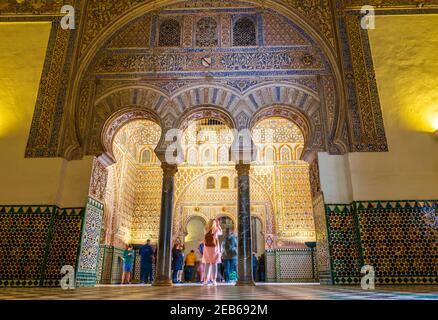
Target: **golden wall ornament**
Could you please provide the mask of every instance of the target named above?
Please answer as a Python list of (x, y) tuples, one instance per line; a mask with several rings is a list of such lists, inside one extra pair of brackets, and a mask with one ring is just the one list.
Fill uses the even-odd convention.
[[(116, 26), (126, 25), (134, 39), (136, 34), (144, 34), (153, 24), (153, 17), (159, 17), (161, 10), (165, 10), (172, 2), (175, 9), (198, 9), (208, 5), (206, 1), (172, 1), (152, 2), (137, 0), (109, 1), (92, 0), (85, 3), (81, 0), (75, 1), (74, 5), (78, 13), (78, 23), (81, 27), (73, 32), (60, 29), (58, 9), (64, 4), (73, 4), (69, 1), (25, 1), (19, 5), (15, 0), (1, 4), (0, 21), (21, 21), (20, 18), (53, 20), (53, 29), (26, 153), (26, 157), (51, 157), (62, 156), (68, 159), (79, 158), (86, 154), (99, 154), (102, 150), (96, 138), (99, 134), (99, 123), (88, 123), (94, 116), (92, 112), (96, 93), (103, 89), (101, 83), (109, 88), (122, 85), (121, 81), (108, 82), (92, 73), (97, 61), (113, 61), (108, 59), (100, 41), (109, 38), (111, 33), (118, 33)], [(316, 49), (326, 53), (332, 74), (320, 74), (320, 83), (314, 88), (322, 98), (321, 114), (316, 117), (310, 116), (310, 120), (322, 130), (314, 136), (322, 143), (322, 149), (334, 153), (343, 153), (351, 151), (388, 151), (372, 67), (366, 32), (358, 30), (359, 10), (362, 5), (376, 5), (376, 14), (405, 14), (416, 13), (418, 9), (423, 13), (434, 13), (438, 5), (437, 0), (421, 1), (412, 0), (386, 1), (310, 1), (280, 0), (276, 1), (264, 1), (261, 8), (259, 0), (241, 3), (222, 1), (208, 1), (209, 12), (232, 5), (237, 8), (255, 8), (268, 31), (279, 23), (271, 23), (273, 13), (300, 20), (300, 27), (318, 39)], [(221, 46), (230, 48), (232, 38), (230, 25), (233, 21), (229, 15), (221, 14), (217, 20), (221, 25), (219, 38)], [(195, 43), (188, 38), (196, 21), (194, 16), (183, 21), (182, 48), (188, 48)], [(233, 106), (235, 121), (244, 127), (253, 114), (241, 105)], [(157, 101), (165, 100), (160, 102), (160, 110), (178, 107), (179, 101), (172, 101), (172, 96), (156, 93)], [(302, 61), (304, 67), (313, 67), (311, 56), (321, 63), (313, 50), (292, 61)], [(266, 106), (271, 99), (262, 93), (257, 93), (243, 101), (250, 105), (251, 99)], [(149, 21), (135, 20), (132, 24), (127, 20), (140, 18), (140, 8), (154, 12)], [(272, 33), (267, 32), (264, 41), (274, 46), (285, 41), (284, 35), (277, 39), (272, 37)], [(162, 86), (180, 88), (188, 85), (187, 81), (172, 79)], [(111, 48), (129, 46), (116, 34), (110, 43)], [(151, 32), (137, 43), (144, 46), (152, 43)], [(305, 43), (301, 35), (290, 32), (292, 42)], [(236, 90), (245, 90), (250, 82), (261, 81), (255, 78), (245, 83), (241, 81)], [(229, 81), (210, 76), (209, 81), (229, 85)], [(349, 53), (351, 57), (351, 69), (345, 66), (349, 64), (345, 55), (340, 55), (340, 51)], [(153, 56), (158, 57), (161, 50), (153, 48)], [(270, 50), (265, 46), (259, 50), (261, 54)], [(212, 64), (215, 68), (219, 60), (212, 58)], [(343, 66), (337, 65), (338, 57), (342, 58)], [(163, 112), (163, 119), (173, 116)], [(127, 82), (138, 82), (141, 76)], [(95, 136), (89, 141), (90, 131)], [(313, 80), (301, 78), (301, 82)], [(339, 43), (335, 43), (338, 32)], [(145, 80), (150, 86), (151, 80)], [(233, 103), (241, 101), (233, 99)]]

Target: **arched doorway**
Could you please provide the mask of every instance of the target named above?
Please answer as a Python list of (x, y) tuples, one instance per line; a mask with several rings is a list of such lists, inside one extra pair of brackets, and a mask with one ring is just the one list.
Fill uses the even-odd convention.
[[(184, 249), (186, 254), (192, 250), (198, 255), (199, 255), (198, 249), (199, 245), (204, 239), (204, 231), (206, 223), (205, 218), (198, 216), (192, 216), (187, 223), (186, 228), (186, 235), (184, 241)], [(202, 257), (198, 256), (198, 259)]]
[[(261, 181), (266, 185), (266, 177), (271, 177), (274, 185), (275, 195), (275, 220), (276, 230), (274, 234), (264, 236), (270, 245), (266, 253), (266, 272), (268, 281), (293, 282), (312, 282), (316, 280), (315, 263), (312, 249), (305, 244), (316, 241), (316, 235), (310, 178), (310, 167), (308, 163), (302, 160), (303, 152), (306, 148), (306, 142), (309, 137), (309, 133), (305, 118), (297, 123), (283, 116), (278, 116), (273, 112), (267, 112), (261, 111), (255, 118), (252, 128), (253, 139), (259, 153), (254, 166), (252, 178)], [(251, 227), (253, 239), (252, 246), (253, 252), (257, 254), (261, 250), (258, 236), (262, 227), (262, 221), (252, 216)]]
[[(161, 201), (161, 181), (162, 172), (159, 161), (154, 151), (161, 137), (161, 126), (150, 118), (142, 118), (143, 111), (138, 111), (138, 117), (128, 117), (131, 111), (127, 110), (125, 114), (117, 114), (109, 120), (106, 126), (106, 153), (100, 159), (110, 165), (106, 167), (107, 182), (103, 192), (103, 197), (105, 205), (100, 242), (100, 252), (97, 283), (120, 283), (120, 268), (114, 268), (115, 264), (119, 266), (125, 247), (131, 244), (136, 250), (148, 240), (152, 241), (153, 246), (156, 246), (158, 240), (159, 216)], [(139, 280), (140, 262), (139, 255), (136, 255), (133, 277), (134, 283)]]

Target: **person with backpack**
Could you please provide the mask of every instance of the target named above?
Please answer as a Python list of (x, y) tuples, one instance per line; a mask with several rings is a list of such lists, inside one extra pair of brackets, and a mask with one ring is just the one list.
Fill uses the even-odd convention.
[(217, 266), (221, 261), (221, 253), (219, 241), (218, 237), (222, 235), (222, 229), (218, 220), (214, 219), (210, 220), (205, 229), (205, 237), (204, 242), (203, 257), (202, 262), (205, 263), (205, 270), (204, 285), (208, 285), (210, 281), (213, 286), (217, 286), (216, 280), (218, 271)]
[(226, 231), (226, 236), (222, 243), (223, 251), (224, 275), (224, 279), (226, 283), (230, 283), (231, 279), (230, 274), (236, 269), (237, 263), (237, 250), (238, 246), (237, 239), (232, 230), (228, 229)]

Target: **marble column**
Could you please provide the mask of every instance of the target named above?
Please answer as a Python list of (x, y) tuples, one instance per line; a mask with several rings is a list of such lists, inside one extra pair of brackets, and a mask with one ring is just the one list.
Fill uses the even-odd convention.
[(172, 255), (171, 257), (172, 237), (172, 218), (174, 190), (174, 178), (178, 170), (176, 165), (171, 165), (166, 163), (162, 163), (163, 174), (162, 197), (160, 223), (156, 270), (156, 276), (153, 285), (156, 286), (172, 286), (171, 267), (171, 263)]
[(249, 176), (250, 164), (237, 164), (236, 168), (238, 175), (238, 273), (237, 286), (251, 286), (255, 285), (253, 278), (252, 257), (251, 228), (250, 203), (250, 180)]

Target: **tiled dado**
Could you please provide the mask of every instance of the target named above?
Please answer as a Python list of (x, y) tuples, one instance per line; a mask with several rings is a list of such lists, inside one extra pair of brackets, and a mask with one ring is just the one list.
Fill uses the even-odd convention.
[(329, 233), (332, 273), (335, 284), (360, 284), (360, 270), (362, 266), (369, 265), (374, 266), (376, 274), (376, 284), (438, 284), (438, 201), (382, 201), (354, 202), (350, 204), (326, 205), (326, 210)]
[[(121, 278), (123, 270), (123, 257), (124, 249), (106, 245), (101, 245), (100, 247), (99, 264), (98, 262), (97, 275), (98, 273), (96, 284), (117, 284), (121, 283)], [(135, 280), (140, 277), (137, 274), (139, 268), (139, 264), (137, 260), (138, 255), (136, 253), (135, 262), (135, 267), (133, 277)]]
[(266, 251), (266, 277), (268, 282), (298, 282), (302, 283), (307, 282), (316, 282), (318, 279), (318, 272), (316, 264), (316, 253), (309, 249), (270, 249)]
[(58, 286), (61, 277), (60, 272), (62, 266), (67, 265), (76, 266), (81, 234), (81, 229), (85, 208), (78, 208), (62, 209), (55, 206), (0, 206), (0, 287), (12, 286), (17, 287)]

